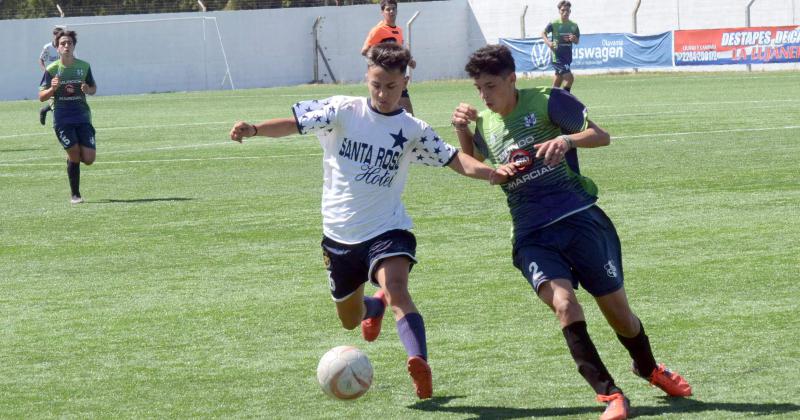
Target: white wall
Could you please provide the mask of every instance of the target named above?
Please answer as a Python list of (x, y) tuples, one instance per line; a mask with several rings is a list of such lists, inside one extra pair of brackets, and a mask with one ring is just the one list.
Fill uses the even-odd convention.
[[(0, 21), (0, 42), (4, 55), (0, 100), (35, 98), (41, 73), (37, 64), (38, 54), (55, 24), (67, 24), (78, 31), (77, 55), (91, 63), (101, 95), (211, 89), (222, 88), (225, 66), (213, 24), (189, 17), (207, 16), (216, 17), (235, 88), (268, 87), (309, 83), (313, 79), (312, 24), (318, 16), (324, 17), (320, 30), (321, 42), (334, 74), (342, 82), (362, 81), (365, 67), (359, 51), (368, 30), (381, 19), (377, 5), (355, 6), (256, 10), (252, 11), (87, 17)], [(524, 5), (528, 5), (525, 23), (527, 37), (537, 36), (548, 21), (557, 16), (556, 0), (452, 0), (400, 4), (398, 21), (404, 25), (417, 10), (421, 13), (413, 25), (412, 51), (419, 65), (412, 75), (415, 80), (445, 79), (465, 77), (463, 66), (470, 52), (487, 43), (493, 43), (502, 37), (520, 37), (521, 31), (520, 18)], [(638, 21), (638, 33), (656, 33), (669, 30), (744, 26), (746, 0), (642, 0)], [(585, 33), (631, 31), (634, 0), (573, 0), (573, 18)], [(752, 26), (798, 24), (800, 0), (756, 0), (752, 8)], [(97, 22), (136, 21), (140, 23), (97, 24)], [(152, 22), (163, 18), (177, 18), (182, 20)], [(320, 73), (328, 73), (321, 62)], [(726, 66), (739, 70), (743, 66)], [(762, 68), (782, 68), (768, 65)]]
[[(658, 33), (676, 29), (703, 29), (745, 26), (745, 9), (749, 0), (641, 0), (638, 15), (638, 32), (643, 34)], [(525, 21), (526, 33), (528, 37), (538, 36), (548, 22), (558, 17), (557, 6), (558, 0), (469, 0), (470, 6), (487, 41), (493, 43), (502, 37), (521, 37), (520, 19), (524, 6), (528, 5)], [(579, 24), (582, 33), (619, 32), (632, 32), (632, 15), (636, 0), (570, 0), (572, 5), (571, 18)], [(751, 8), (751, 26), (774, 26), (800, 24), (800, 0), (756, 0)]]

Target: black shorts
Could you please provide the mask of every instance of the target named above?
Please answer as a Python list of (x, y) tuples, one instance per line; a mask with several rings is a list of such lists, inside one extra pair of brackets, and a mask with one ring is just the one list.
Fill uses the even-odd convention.
[(95, 130), (91, 123), (81, 123), (79, 124), (54, 124), (54, 130), (58, 140), (65, 150), (70, 148), (78, 144), (83, 147), (92, 149), (96, 149), (95, 140)]
[(613, 223), (599, 207), (593, 206), (528, 234), (519, 240), (514, 250), (514, 264), (537, 293), (541, 284), (546, 281), (557, 279), (566, 279), (571, 281), (574, 288), (582, 287), (594, 297), (600, 297), (619, 290), (624, 282), (620, 241)]
[(417, 262), (415, 257), (416, 243), (415, 237), (411, 232), (404, 230), (390, 230), (371, 239), (357, 244), (342, 244), (324, 236), (321, 243), (324, 264), (329, 273), (329, 281), (331, 293), (334, 300), (338, 302), (344, 300), (348, 297), (367, 281), (378, 284), (374, 277), (374, 272), (381, 260), (395, 256), (406, 256), (411, 262), (411, 266)]
[(556, 75), (562, 75), (571, 73), (571, 71), (570, 64), (568, 64), (557, 62), (553, 62), (552, 64)]

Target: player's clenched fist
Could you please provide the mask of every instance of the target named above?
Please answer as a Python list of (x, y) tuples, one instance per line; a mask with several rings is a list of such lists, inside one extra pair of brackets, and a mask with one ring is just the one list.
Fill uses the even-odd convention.
[(466, 129), (471, 121), (477, 120), (478, 113), (476, 109), (470, 105), (465, 103), (460, 103), (454, 112), (452, 116), (451, 123), (456, 129)]
[(233, 141), (241, 142), (244, 137), (251, 137), (255, 135), (255, 127), (251, 124), (241, 121), (237, 121), (230, 132), (230, 136)]

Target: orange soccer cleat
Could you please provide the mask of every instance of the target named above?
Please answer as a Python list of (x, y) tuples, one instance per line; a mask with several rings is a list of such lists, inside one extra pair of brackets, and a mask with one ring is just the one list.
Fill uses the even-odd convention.
[(610, 395), (597, 395), (597, 401), (602, 402), (607, 404), (607, 407), (603, 413), (599, 418), (601, 420), (623, 420), (628, 418), (628, 412), (630, 408), (629, 400), (621, 393), (617, 392)]
[[(380, 314), (380, 315), (362, 320), (361, 324), (362, 336), (366, 341), (371, 342), (376, 340), (380, 334), (381, 331), (382, 321), (385, 311)], [(379, 289), (373, 296), (375, 298), (381, 299), (386, 307), (387, 302), (385, 298), (383, 289)]]
[(421, 399), (431, 398), (432, 394), (432, 375), (430, 367), (425, 359), (419, 356), (413, 356), (408, 359), (407, 366), (408, 371), (413, 381), (417, 396)]
[(685, 379), (676, 372), (672, 372), (662, 364), (659, 364), (647, 378), (652, 385), (658, 387), (670, 396), (675, 397), (687, 397), (692, 395), (692, 388)]

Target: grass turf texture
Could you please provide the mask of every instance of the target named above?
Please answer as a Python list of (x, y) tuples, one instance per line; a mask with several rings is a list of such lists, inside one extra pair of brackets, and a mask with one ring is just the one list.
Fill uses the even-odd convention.
[[(293, 101), (342, 94), (366, 95), (364, 85), (327, 85), (258, 90), (90, 98), (99, 146), (96, 164), (82, 169), (82, 192), (88, 203), (70, 206), (63, 154), (50, 128), (38, 126), (38, 101), (0, 102), (0, 196), (4, 202), (0, 239), (0, 418), (142, 418), (227, 417), (304, 418), (596, 418), (602, 409), (572, 363), (554, 316), (540, 303), (510, 261), (509, 220), (501, 190), (443, 169), (413, 166), (404, 200), (415, 222), (420, 264), (412, 271), (410, 288), (426, 321), (434, 380), (434, 399), (418, 402), (404, 367), (405, 355), (389, 315), (380, 340), (367, 345), (356, 332), (340, 329), (329, 294), (320, 251), (321, 151), (314, 136), (248, 140), (242, 146), (226, 139), (233, 121), (289, 116)], [(800, 345), (797, 310), (800, 237), (800, 74), (793, 72), (743, 74), (659, 74), (579, 76), (573, 92), (590, 107), (590, 117), (614, 136), (611, 147), (580, 151), (582, 172), (599, 183), (601, 205), (617, 225), (623, 244), (627, 291), (635, 312), (643, 319), (658, 359), (686, 376), (696, 391), (692, 399), (670, 400), (630, 373), (630, 360), (586, 292), (579, 292), (596, 346), (640, 418), (795, 418), (800, 415)], [(376, 372), (372, 390), (350, 404), (326, 398), (315, 383), (317, 361), (331, 346), (354, 344), (368, 353)], [(449, 116), (460, 100), (481, 105), (470, 81), (415, 83), (410, 89), (416, 112), (454, 143)], [(520, 80), (521, 87), (549, 84), (549, 79)]]

